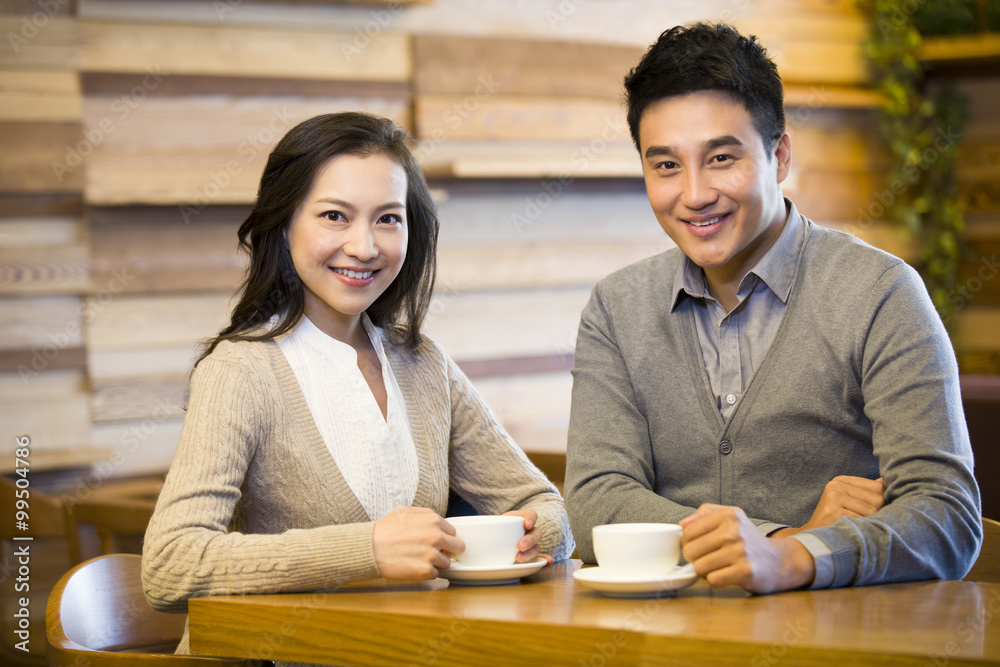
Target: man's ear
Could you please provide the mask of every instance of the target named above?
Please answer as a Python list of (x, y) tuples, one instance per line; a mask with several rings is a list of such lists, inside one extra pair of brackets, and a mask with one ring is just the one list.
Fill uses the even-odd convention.
[(787, 177), (790, 171), (792, 160), (790, 137), (788, 133), (784, 132), (775, 143), (774, 150), (774, 157), (777, 163), (777, 182), (782, 183)]

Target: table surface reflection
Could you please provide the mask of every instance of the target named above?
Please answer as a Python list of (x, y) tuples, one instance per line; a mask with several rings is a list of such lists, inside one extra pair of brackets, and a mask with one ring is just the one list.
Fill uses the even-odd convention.
[(515, 584), (498, 586), (459, 586), (440, 579), (419, 584), (368, 582), (336, 590), (299, 594), (230, 596), (195, 599), (189, 603), (191, 652), (218, 656), (288, 660), (341, 665), (427, 665), (465, 667), (471, 665), (702, 665), (1000, 665), (1000, 584), (953, 581), (934, 581), (817, 591), (796, 591), (767, 596), (751, 596), (737, 588), (713, 589), (702, 581), (667, 598), (613, 600), (574, 582), (572, 573), (581, 562), (565, 560)]

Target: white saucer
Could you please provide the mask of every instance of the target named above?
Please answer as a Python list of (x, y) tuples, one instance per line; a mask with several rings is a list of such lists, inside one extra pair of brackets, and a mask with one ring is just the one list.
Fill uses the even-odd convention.
[(541, 556), (525, 563), (515, 563), (510, 565), (497, 567), (487, 566), (465, 566), (453, 560), (448, 569), (439, 570), (440, 576), (457, 584), (468, 585), (498, 585), (514, 583), (525, 577), (537, 572), (547, 564), (547, 560)]
[(699, 579), (692, 566), (688, 564), (677, 568), (667, 575), (653, 578), (644, 578), (613, 576), (597, 567), (576, 570), (573, 574), (575, 580), (610, 597), (631, 598), (660, 596), (689, 586)]

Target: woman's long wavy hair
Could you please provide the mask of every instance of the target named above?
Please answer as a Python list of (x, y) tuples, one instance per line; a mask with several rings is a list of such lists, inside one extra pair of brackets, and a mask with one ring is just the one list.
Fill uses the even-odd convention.
[[(255, 207), (238, 230), (239, 245), (249, 256), (249, 266), (228, 326), (206, 344), (195, 366), (223, 341), (259, 341), (272, 339), (292, 329), (304, 312), (304, 288), (294, 266), (285, 237), (286, 228), (311, 187), (316, 174), (330, 159), (340, 155), (386, 155), (402, 166), (407, 176), (406, 212), (408, 229), (408, 242), (405, 260), (398, 276), (366, 311), (373, 324), (383, 328), (393, 344), (413, 349), (420, 343), (419, 329), (428, 308), (435, 280), (437, 242), (439, 222), (425, 178), (407, 143), (408, 135), (392, 121), (364, 113), (348, 112), (317, 116), (295, 126), (280, 140), (270, 155), (261, 178)], [(281, 317), (275, 327), (264, 326), (275, 314)]]

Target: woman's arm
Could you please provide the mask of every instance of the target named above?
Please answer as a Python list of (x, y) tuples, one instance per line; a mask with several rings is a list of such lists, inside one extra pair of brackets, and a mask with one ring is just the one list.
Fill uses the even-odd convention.
[(450, 485), (456, 492), (483, 514), (501, 514), (514, 510), (534, 510), (538, 516), (536, 526), (542, 535), (539, 544), (541, 553), (551, 555), (555, 561), (569, 558), (575, 547), (562, 497), (555, 487), (514, 442), (468, 379), (451, 359), (445, 355), (449, 382), (452, 416), (450, 454)]
[[(189, 597), (226, 594), (269, 593), (312, 590), (380, 576), (372, 553), (372, 522), (276, 531), (272, 534), (246, 534), (229, 531), (246, 476), (259, 444), (271, 436), (272, 423), (280, 408), (277, 397), (264, 390), (259, 363), (227, 344), (200, 363), (192, 378), (190, 400), (178, 448), (143, 543), (143, 581), (147, 598), (153, 607), (165, 611), (184, 611)], [(277, 474), (281, 469), (280, 452), (268, 463)], [(280, 485), (289, 481), (275, 474), (275, 494), (281, 494)], [(289, 507), (289, 515), (312, 511), (305, 507)], [(245, 498), (242, 504), (254, 504), (254, 498)]]

